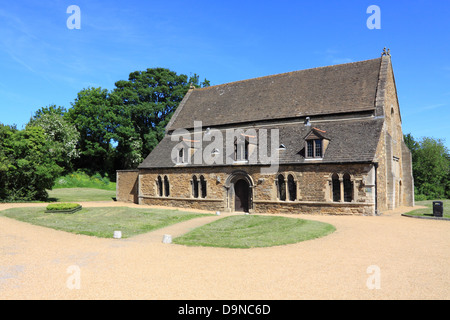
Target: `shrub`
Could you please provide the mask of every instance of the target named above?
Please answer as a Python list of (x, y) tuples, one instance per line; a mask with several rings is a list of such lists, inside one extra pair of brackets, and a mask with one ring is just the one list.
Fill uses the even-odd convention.
[(428, 200), (426, 195), (421, 194), (417, 194), (416, 196), (415, 194), (415, 201), (423, 201)]
[(19, 131), (14, 127), (0, 125), (0, 201), (17, 201), (46, 200), (48, 197), (46, 190), (51, 188), (57, 176), (61, 174), (62, 168), (57, 165), (50, 152), (52, 145), (48, 143), (48, 140), (42, 128), (38, 127), (27, 127), (23, 130)]
[(107, 190), (116, 190), (116, 184), (109, 179), (108, 176), (103, 177), (98, 173), (92, 176), (90, 176), (84, 172), (80, 170), (63, 176), (62, 176), (57, 179), (53, 188), (91, 188)]
[(80, 205), (76, 203), (58, 203), (56, 204), (49, 204), (46, 209), (48, 210), (46, 211), (63, 211), (75, 209), (75, 208), (80, 207)]

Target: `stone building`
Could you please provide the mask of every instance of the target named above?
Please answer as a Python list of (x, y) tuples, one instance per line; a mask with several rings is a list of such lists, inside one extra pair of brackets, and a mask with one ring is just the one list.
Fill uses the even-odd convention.
[(397, 207), (414, 205), (414, 184), (412, 174), (411, 153), (403, 141), (402, 122), (390, 54), (384, 52), (381, 58), (345, 64), (298, 71), (197, 89), (191, 88), (177, 109), (166, 129), (166, 136), (136, 170), (117, 172), (117, 200), (130, 201), (145, 205), (156, 205), (230, 212), (237, 211), (253, 213), (297, 213), (375, 215)]

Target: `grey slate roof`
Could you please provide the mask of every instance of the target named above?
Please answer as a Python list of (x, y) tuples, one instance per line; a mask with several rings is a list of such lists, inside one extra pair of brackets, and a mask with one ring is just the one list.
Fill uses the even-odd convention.
[[(279, 129), (279, 144), (285, 145), (286, 149), (279, 152), (279, 164), (296, 164), (309, 163), (309, 160), (305, 160), (305, 142), (304, 137), (315, 127), (320, 130), (325, 131), (323, 135), (330, 142), (320, 163), (364, 162), (369, 162), (373, 161), (383, 124), (383, 119), (369, 119), (365, 120), (350, 120), (317, 122), (310, 126), (306, 126), (302, 123), (269, 126), (262, 128), (267, 130), (268, 134), (267, 141), (269, 156), (271, 151), (270, 140), (270, 133), (272, 129)], [(176, 157), (172, 160), (172, 151), (182, 140), (179, 136), (176, 141), (172, 141), (170, 136), (166, 136), (144, 161), (138, 168), (167, 168), (176, 167)], [(219, 150), (223, 165), (227, 165), (225, 144), (226, 138), (225, 128), (221, 131), (224, 141), (224, 148)], [(194, 163), (195, 154), (191, 157), (191, 162), (186, 166), (207, 166), (207, 163), (197, 164)], [(203, 141), (203, 149), (212, 142), (207, 141)], [(194, 138), (193, 134), (186, 139), (193, 141)], [(261, 128), (255, 128), (258, 136)], [(194, 142), (189, 145), (194, 146)], [(257, 162), (260, 164), (268, 164)]]
[(193, 128), (193, 120), (202, 121), (204, 127), (255, 121), (265, 119), (278, 119), (370, 110), (374, 110), (381, 62), (382, 58), (332, 66), (303, 70), (209, 87), (194, 90), (190, 92), (180, 106), (167, 128), (169, 131), (179, 128)]

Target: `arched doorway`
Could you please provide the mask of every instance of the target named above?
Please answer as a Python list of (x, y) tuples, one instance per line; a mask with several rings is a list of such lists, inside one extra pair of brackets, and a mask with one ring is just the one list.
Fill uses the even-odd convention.
[(244, 212), (253, 213), (253, 191), (254, 183), (250, 175), (246, 172), (242, 170), (236, 170), (230, 174), (226, 180), (224, 185), (226, 196), (225, 206), (225, 210), (229, 212), (235, 211), (240, 212)]
[(250, 195), (248, 182), (243, 179), (241, 179), (234, 183), (235, 201), (235, 211), (242, 212), (249, 212), (249, 195)]

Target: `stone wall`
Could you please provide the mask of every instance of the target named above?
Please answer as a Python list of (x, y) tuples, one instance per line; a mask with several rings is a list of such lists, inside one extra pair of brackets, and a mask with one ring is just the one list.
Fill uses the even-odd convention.
[(138, 203), (138, 180), (139, 170), (121, 170), (116, 172), (116, 200), (118, 201), (127, 202)]
[[(307, 164), (305, 165), (281, 165), (277, 174), (268, 175), (261, 173), (261, 168), (257, 166), (237, 166), (184, 168), (180, 167), (175, 168), (154, 170), (142, 169), (139, 175), (140, 189), (139, 200), (141, 204), (158, 205), (216, 211), (234, 211), (234, 197), (228, 182), (234, 173), (245, 174), (249, 177), (252, 197), (250, 212), (261, 213), (289, 213), (298, 214), (302, 213), (317, 214), (348, 214), (363, 215), (375, 213), (373, 190), (369, 190), (364, 184), (373, 166), (372, 164), (339, 164), (335, 165), (327, 164)], [(353, 201), (340, 203), (332, 201), (331, 175), (336, 172), (341, 178), (346, 173), (350, 174), (353, 185)], [(288, 196), (286, 201), (279, 200), (277, 182), (279, 173), (283, 175), (286, 181), (291, 174), (296, 184), (296, 201), (289, 201)], [(206, 198), (194, 198), (192, 185), (194, 174), (199, 180), (202, 175), (206, 181)], [(169, 196), (159, 196), (158, 187), (158, 175), (163, 180), (166, 176), (169, 182)]]
[(414, 203), (414, 184), (412, 176), (411, 153), (404, 143), (402, 128), (402, 121), (392, 65), (390, 61), (390, 57), (383, 57), (383, 66), (380, 74), (381, 88), (382, 89), (377, 100), (379, 116), (383, 116), (385, 120), (382, 137), (380, 137), (380, 143), (384, 144), (378, 146), (376, 157), (379, 164), (377, 187), (378, 199), (378, 211), (381, 212), (403, 206), (412, 206)]

